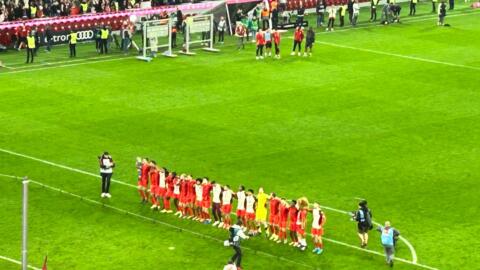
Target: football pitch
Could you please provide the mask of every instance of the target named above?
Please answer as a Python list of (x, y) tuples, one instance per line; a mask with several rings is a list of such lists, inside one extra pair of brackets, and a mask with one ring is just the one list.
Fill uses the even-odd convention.
[[(126, 56), (114, 49), (110, 55), (99, 56), (91, 43), (77, 46), (77, 59), (69, 60), (66, 46), (56, 46), (49, 55), (41, 50), (33, 65), (25, 64), (25, 52), (8, 52), (0, 55), (5, 68), (0, 68), (0, 270), (19, 269), (21, 246), (22, 176), (32, 179), (29, 186), (29, 261), (32, 269), (40, 269), (44, 258), (48, 254), (48, 269), (222, 269), (234, 251), (222, 244), (229, 236), (226, 230), (150, 210), (150, 205), (141, 205), (136, 186), (135, 156), (149, 157), (170, 170), (199, 177), (205, 176), (235, 189), (242, 184), (257, 191), (259, 187), (291, 200), (303, 196), (322, 205), (327, 217), (324, 236), (325, 250), (322, 255), (311, 254), (311, 237), (305, 253), (285, 244), (276, 244), (261, 235), (242, 242), (244, 269), (386, 269), (379, 233), (371, 230), (368, 248), (360, 249), (355, 224), (347, 212), (356, 209), (359, 198), (367, 199), (376, 222), (390, 221), (403, 237), (396, 250), (395, 269), (479, 269), (480, 121), (480, 11), (470, 9), (462, 0), (446, 18), (451, 27), (436, 27), (437, 15), (431, 12), (431, 2), (421, 2), (417, 8), (417, 16), (409, 17), (407, 5), (402, 8), (402, 23), (385, 26), (368, 23), (369, 9), (362, 8), (359, 27), (336, 27), (332, 33), (314, 27), (317, 33), (312, 57), (290, 56), (293, 32), (282, 33), (281, 59), (255, 60), (255, 45), (249, 42), (243, 50), (236, 50), (236, 38), (228, 37), (219, 54), (199, 51), (195, 56), (159, 57), (148, 63), (137, 60), (133, 54)], [(107, 149), (116, 161), (110, 199), (101, 199), (97, 157)], [(315, 17), (309, 17), (310, 24), (315, 25)]]

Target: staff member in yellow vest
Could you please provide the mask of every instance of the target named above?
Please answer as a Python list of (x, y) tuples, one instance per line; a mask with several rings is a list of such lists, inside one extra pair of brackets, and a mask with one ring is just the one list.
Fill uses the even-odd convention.
[(345, 4), (340, 7), (340, 22), (339, 26), (342, 27), (344, 26), (344, 17), (345, 17), (348, 6)]
[(102, 54), (107, 54), (108, 52), (107, 44), (109, 35), (109, 31), (106, 26), (103, 26), (103, 27), (100, 32), (101, 39), (100, 52)]
[(31, 31), (27, 37), (27, 59), (26, 63), (33, 63), (34, 59), (34, 51), (36, 46), (35, 45), (35, 38), (32, 32)]
[(76, 57), (76, 52), (77, 36), (78, 38), (77, 33), (72, 30), (68, 36), (69, 45), (70, 53), (70, 57)]
[(36, 18), (37, 10), (37, 6), (35, 4), (31, 4), (33, 5), (30, 5), (30, 18), (32, 19)]
[(409, 16), (414, 16), (416, 13), (416, 5), (418, 2), (418, 0), (410, 0), (410, 11)]
[(437, 4), (438, 0), (432, 0), (432, 13), (436, 13), (437, 12), (436, 7), (436, 2)]
[(82, 14), (84, 14), (88, 13), (89, 5), (89, 3), (85, 0), (83, 0), (80, 4), (80, 9)]

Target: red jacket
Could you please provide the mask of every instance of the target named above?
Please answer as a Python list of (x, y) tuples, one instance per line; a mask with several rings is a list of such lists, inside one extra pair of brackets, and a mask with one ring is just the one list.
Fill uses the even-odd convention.
[(295, 30), (294, 35), (294, 40), (297, 41), (301, 41), (299, 42), (303, 41), (304, 37), (304, 35), (303, 30)]
[(256, 39), (257, 45), (265, 45), (265, 38), (263, 33), (258, 32), (256, 35)]
[(272, 35), (274, 43), (278, 45), (280, 42), (280, 36), (279, 32), (274, 32)]

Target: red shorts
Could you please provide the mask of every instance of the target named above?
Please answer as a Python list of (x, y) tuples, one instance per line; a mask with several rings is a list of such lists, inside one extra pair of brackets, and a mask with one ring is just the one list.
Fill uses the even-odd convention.
[(236, 213), (237, 217), (245, 217), (245, 213), (246, 215), (244, 208), (243, 210), (241, 209), (237, 209)]
[(167, 190), (166, 194), (164, 195), (167, 197), (172, 198), (173, 196), (173, 190)]
[(158, 192), (158, 196), (163, 197), (165, 196), (166, 192), (166, 188), (159, 187)]
[(278, 217), (279, 219), (278, 215), (270, 215), (269, 218), (269, 224), (272, 225), (278, 225)]
[(231, 204), (224, 204), (226, 205), (222, 205), (221, 210), (222, 213), (225, 214), (230, 214), (231, 212)]
[(209, 200), (203, 200), (202, 203), (202, 207), (205, 208), (210, 208), (211, 206), (211, 201)]
[(311, 232), (313, 236), (322, 236), (324, 233), (323, 228), (319, 228), (319, 229), (312, 228)]
[(202, 201), (200, 201), (196, 200), (195, 202), (195, 206), (200, 207), (202, 207)]
[(140, 186), (146, 188), (147, 186), (147, 180), (145, 179), (140, 179), (138, 182), (138, 186)]
[(305, 234), (305, 230), (303, 227), (302, 229), (300, 225), (297, 225), (296, 229), (297, 228), (296, 232), (301, 235), (304, 236)]
[(255, 220), (255, 213), (248, 213), (247, 211), (246, 216), (247, 220)]
[(297, 225), (295, 224), (290, 224), (290, 229), (289, 227), (290, 231), (295, 232), (297, 231)]
[(150, 193), (154, 195), (158, 195), (158, 191), (159, 187), (157, 186), (151, 186), (150, 189)]
[(280, 220), (279, 225), (280, 228), (285, 229), (286, 229), (287, 225), (287, 220)]
[(190, 195), (187, 199), (188, 203), (194, 204), (195, 202), (195, 195)]
[(173, 197), (173, 198), (178, 199), (180, 198), (180, 194), (175, 194), (174, 192)]

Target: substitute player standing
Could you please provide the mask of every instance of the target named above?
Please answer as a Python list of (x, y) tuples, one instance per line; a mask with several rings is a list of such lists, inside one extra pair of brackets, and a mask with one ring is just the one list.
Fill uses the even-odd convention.
[(323, 244), (322, 237), (324, 233), (324, 225), (326, 221), (326, 217), (324, 213), (321, 209), (318, 203), (314, 203), (312, 211), (313, 216), (312, 227), (312, 231), (311, 231), (313, 238), (313, 240), (315, 247), (312, 252), (316, 254), (321, 254), (323, 251)]
[(115, 166), (115, 164), (112, 158), (109, 154), (108, 152), (104, 152), (99, 158), (100, 173), (102, 180), (102, 192), (101, 197), (104, 198), (111, 198), (111, 194), (109, 192), (111, 178), (113, 174), (113, 169)]

